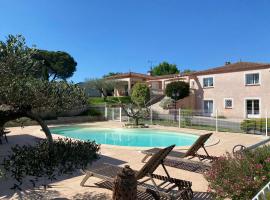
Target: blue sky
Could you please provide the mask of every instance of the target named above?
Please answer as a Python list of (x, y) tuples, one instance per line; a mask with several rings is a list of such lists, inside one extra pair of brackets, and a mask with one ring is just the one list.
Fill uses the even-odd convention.
[(150, 67), (149, 59), (156, 65), (163, 60), (176, 64), (180, 70), (187, 69), (199, 70), (211, 67), (223, 65), (225, 61), (239, 61), (270, 62), (270, 1), (264, 0), (188, 0), (184, 1), (180, 0), (37, 0), (0, 0), (0, 39), (4, 39), (8, 34), (23, 34), (26, 38), (29, 45), (36, 44), (38, 48), (53, 50), (61, 50), (70, 53), (78, 63), (77, 70), (71, 79), (75, 82), (82, 81), (86, 78), (99, 77), (109, 72), (124, 72), (133, 71), (145, 73)]

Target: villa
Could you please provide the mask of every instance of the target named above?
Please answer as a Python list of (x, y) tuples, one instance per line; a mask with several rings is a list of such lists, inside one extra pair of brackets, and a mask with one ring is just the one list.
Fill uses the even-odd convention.
[(123, 84), (114, 89), (114, 96), (125, 96), (129, 95), (132, 87), (136, 82), (146, 82), (151, 89), (151, 94), (156, 95), (163, 95), (167, 84), (174, 81), (185, 81), (189, 83), (191, 91), (190, 96), (180, 100), (176, 103), (178, 108), (188, 108), (198, 110), (202, 110), (206, 115), (213, 116), (217, 110), (219, 114), (225, 117), (242, 118), (256, 118), (265, 117), (265, 113), (261, 112), (270, 110), (270, 106), (269, 102), (270, 96), (269, 90), (270, 80), (270, 64), (247, 62), (240, 62), (234, 63), (226, 62), (224, 66), (209, 69), (188, 74), (179, 74), (159, 76), (151, 76), (151, 74), (129, 73), (125, 73), (109, 77), (109, 79), (117, 80)]

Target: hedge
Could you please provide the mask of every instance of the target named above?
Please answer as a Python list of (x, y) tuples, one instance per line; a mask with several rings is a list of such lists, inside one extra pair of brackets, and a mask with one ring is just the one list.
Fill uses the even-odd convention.
[(206, 172), (205, 176), (209, 184), (209, 192), (213, 192), (215, 199), (224, 199), (228, 198), (234, 200), (243, 200), (252, 199), (253, 196), (257, 194), (264, 185), (269, 182), (270, 178), (270, 146), (263, 146), (265, 147), (254, 149), (256, 150), (244, 152), (235, 157), (234, 157), (229, 154), (226, 155), (213, 162), (210, 170)]
[[(241, 122), (241, 130), (243, 130), (243, 132), (248, 133), (262, 134), (266, 132), (266, 118), (260, 118), (256, 119), (247, 119), (242, 121), (244, 122)], [(268, 118), (267, 121), (267, 129), (270, 130), (270, 118)]]

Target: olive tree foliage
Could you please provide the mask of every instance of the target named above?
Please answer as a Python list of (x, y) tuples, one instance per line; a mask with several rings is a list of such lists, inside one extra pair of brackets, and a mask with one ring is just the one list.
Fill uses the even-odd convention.
[(52, 136), (46, 124), (39, 115), (39, 113), (51, 111), (58, 113), (71, 109), (78, 108), (86, 104), (86, 98), (83, 91), (76, 85), (68, 83), (65, 81), (50, 81), (42, 79), (42, 62), (33, 58), (37, 51), (35, 48), (31, 48), (26, 45), (24, 37), (19, 35), (17, 36), (9, 35), (6, 41), (1, 41), (0, 44), (0, 121), (0, 127), (5, 125), (6, 122), (23, 117), (27, 117), (38, 122), (41, 126), (46, 135), (49, 142), (52, 143)]
[(7, 41), (0, 41), (0, 71), (1, 75), (5, 75), (0, 77), (2, 82), (3, 81), (8, 81), (13, 78), (12, 77), (12, 76), (21, 77), (26, 77), (30, 75), (32, 77), (38, 78), (42, 75), (41, 74), (42, 69), (38, 66), (42, 63), (40, 62), (35, 61), (37, 60), (32, 59), (36, 52), (36, 48), (30, 48), (25, 45), (25, 39), (23, 36), (19, 35), (17, 36), (9, 35), (6, 40)]
[(142, 119), (146, 118), (149, 116), (150, 112), (150, 110), (148, 106), (150, 99), (150, 90), (148, 86), (144, 83), (137, 83), (132, 87), (131, 98), (131, 103), (127, 105), (125, 104), (121, 104), (121, 106), (125, 113), (135, 121), (135, 126), (139, 125), (139, 120)]
[(187, 96), (189, 96), (189, 84), (183, 81), (178, 81), (176, 82), (172, 82), (167, 85), (165, 91), (166, 96), (167, 96), (173, 99), (178, 100), (183, 98)]
[(106, 100), (108, 95), (112, 92), (117, 85), (118, 84), (117, 81), (113, 80), (111, 80), (103, 78), (97, 78), (95, 79), (87, 79), (84, 84), (84, 87), (87, 89), (95, 89), (99, 91), (102, 95), (104, 99), (105, 100)]

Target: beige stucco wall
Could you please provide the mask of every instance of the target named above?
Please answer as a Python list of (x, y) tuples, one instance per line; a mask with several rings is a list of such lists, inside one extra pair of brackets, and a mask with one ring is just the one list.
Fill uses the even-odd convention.
[[(258, 98), (260, 101), (260, 117), (265, 117), (265, 113), (267, 109), (270, 114), (270, 69), (263, 69), (261, 70), (257, 70), (237, 72), (218, 74), (209, 75), (205, 76), (199, 76), (190, 80), (190, 85), (196, 89), (196, 109), (203, 109), (203, 100), (213, 100), (214, 104), (214, 110), (218, 109), (218, 115), (222, 115), (226, 117), (239, 118), (246, 118), (245, 98)], [(252, 73), (260, 72), (260, 85), (252, 86), (245, 86), (245, 73)], [(214, 79), (214, 88), (202, 88), (203, 84), (202, 82), (204, 77), (211, 77), (211, 75)], [(233, 98), (233, 109), (225, 109), (224, 104), (224, 98)], [(194, 84), (191, 83), (194, 81)]]
[[(126, 82), (127, 88), (127, 92), (130, 93), (132, 87), (135, 83), (140, 82), (142, 82), (146, 81), (142, 78), (137, 78), (134, 77), (130, 78), (121, 78), (116, 80), (119, 81)], [(114, 96), (123, 96), (124, 91), (126, 90), (124, 85), (122, 85), (118, 86), (118, 87), (114, 89)]]

